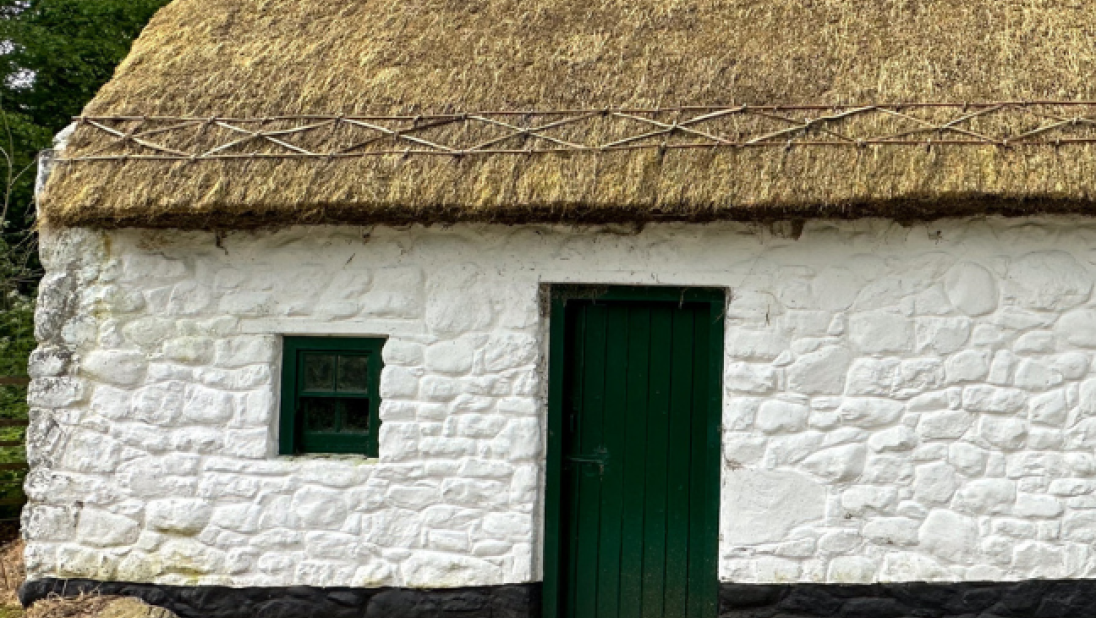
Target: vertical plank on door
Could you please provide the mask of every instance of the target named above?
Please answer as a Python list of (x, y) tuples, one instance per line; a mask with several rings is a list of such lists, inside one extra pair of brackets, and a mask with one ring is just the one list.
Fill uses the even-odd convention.
[(673, 574), (667, 571), (666, 553), (668, 548), (667, 530), (668, 524), (668, 488), (673, 481), (669, 476), (668, 464), (676, 448), (669, 435), (671, 372), (671, 308), (662, 304), (652, 309), (650, 368), (647, 383), (636, 387), (643, 391), (648, 401), (647, 415), (651, 430), (648, 434), (647, 453), (648, 466), (645, 487), (646, 499), (644, 513), (643, 607), (642, 618), (666, 617), (664, 604), (668, 578), (672, 582)]
[[(689, 482), (691, 439), (690, 431), (693, 408), (692, 377), (694, 369), (694, 345), (695, 311), (676, 311), (672, 319), (673, 345), (671, 351), (671, 413), (668, 432), (674, 453), (667, 462), (669, 477), (672, 481), (668, 488), (668, 503), (674, 505), (667, 525), (668, 551), (666, 558), (668, 572), (676, 574), (682, 584), (687, 581), (690, 540), (689, 535), (689, 522), (690, 500), (692, 487)], [(687, 615), (687, 586), (679, 584), (666, 591), (666, 617), (681, 618)]]
[(597, 540), (599, 561), (596, 605), (598, 618), (618, 618), (621, 565), (621, 543), (623, 511), (622, 497), (625, 490), (623, 483), (624, 426), (628, 421), (628, 410), (625, 404), (627, 392), (626, 371), (636, 359), (630, 358), (630, 318), (641, 321), (638, 311), (625, 305), (615, 304), (608, 307), (606, 344), (605, 389), (602, 441), (601, 446), (609, 455), (605, 465), (597, 470), (601, 480), (602, 494), (600, 532)]
[[(564, 393), (566, 398), (563, 427), (564, 442), (563, 455), (567, 455), (581, 439), (581, 427), (577, 419), (584, 402), (585, 386), (585, 366), (587, 323), (587, 312), (572, 310), (568, 315), (566, 326), (568, 361), (566, 374), (568, 381)], [(561, 525), (562, 543), (566, 543), (566, 550), (560, 554), (567, 567), (565, 571), (566, 577), (562, 587), (564, 598), (562, 603), (563, 615), (572, 616), (577, 605), (577, 570), (574, 566), (578, 545), (577, 525), (581, 504), (579, 499), (577, 471), (564, 463), (561, 467), (569, 491), (561, 492), (561, 507), (564, 520)]]
[(625, 436), (624, 463), (624, 518), (622, 522), (621, 582), (620, 591), (620, 618), (641, 617), (643, 609), (644, 593), (643, 570), (645, 547), (645, 520), (646, 476), (649, 460), (647, 451), (648, 437), (651, 432), (658, 432), (658, 426), (649, 428), (648, 397), (647, 390), (650, 329), (649, 312), (640, 313), (636, 311), (631, 322), (628, 336), (630, 352), (627, 379), (626, 405), (629, 415), (623, 429)]
[[(691, 414), (689, 460), (690, 466), (688, 477), (691, 486), (689, 498), (689, 535), (691, 549), (703, 547), (708, 536), (706, 501), (710, 499), (705, 490), (708, 477), (706, 467), (708, 462), (706, 445), (707, 441), (708, 420), (706, 414)], [(710, 390), (708, 370), (709, 351), (708, 320), (704, 312), (699, 312), (694, 321), (693, 350), (693, 366), (691, 374), (691, 394), (693, 401), (693, 409), (705, 410)], [(704, 593), (710, 586), (708, 580), (714, 576), (708, 569), (709, 560), (703, 551), (690, 551), (688, 562), (688, 618), (705, 618), (711, 602)]]
[[(577, 487), (576, 496), (579, 503), (573, 530), (577, 549), (573, 555), (575, 580), (573, 588), (575, 592), (574, 618), (596, 618), (596, 593), (598, 582), (598, 538), (601, 509), (601, 480), (597, 470), (588, 466), (572, 466)], [(579, 433), (574, 441), (574, 454), (590, 453), (603, 443), (608, 310), (603, 306), (591, 306), (587, 310), (583, 400), (580, 412)]]

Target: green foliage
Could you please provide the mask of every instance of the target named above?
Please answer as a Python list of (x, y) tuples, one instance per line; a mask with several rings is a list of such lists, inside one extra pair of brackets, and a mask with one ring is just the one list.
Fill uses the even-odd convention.
[(4, 307), (0, 314), (0, 376), (19, 376), (26, 375), (26, 360), (36, 344), (33, 331), (33, 306), (30, 300), (14, 293), (10, 293), (8, 298), (0, 306)]
[[(11, 246), (1, 247), (8, 254), (15, 250), (18, 257), (25, 258), (28, 251), (28, 236), (33, 225), (32, 195), (38, 151), (51, 145), (53, 132), (48, 128), (36, 124), (26, 115), (0, 109), (0, 148), (11, 157), (9, 166), (5, 160), (5, 169), (0, 169), (0, 180), (4, 188), (4, 211), (0, 217), (0, 241)], [(20, 285), (26, 290), (29, 282), (20, 280)], [(16, 264), (26, 264), (26, 260), (20, 261), (16, 259)], [(37, 264), (33, 258), (29, 264)], [(0, 276), (7, 274), (0, 271)]]
[[(68, 125), (113, 73), (115, 67), (125, 57), (133, 40), (156, 11), (169, 0), (0, 0), (0, 41), (5, 41), (9, 51), (0, 55), (0, 107), (5, 111), (11, 139), (0, 132), (0, 145), (12, 153), (13, 167), (19, 171), (33, 163), (38, 152), (51, 146), (51, 137)], [(9, 187), (11, 207), (6, 239), (13, 245), (12, 236), (27, 233), (31, 227), (33, 177), (28, 173)]]
[[(29, 299), (11, 291), (7, 298), (3, 299), (4, 310), (0, 310), (0, 375), (12, 376), (25, 375), (27, 358), (36, 344), (33, 334), (33, 304)], [(1, 503), (13, 500), (23, 501), (22, 486), (25, 472), (13, 470), (0, 471), (0, 519), (8, 519), (18, 516), (19, 506)], [(13, 419), (24, 420), (28, 418), (28, 407), (26, 401), (27, 389), (23, 386), (0, 386), (0, 419)], [(17, 463), (26, 461), (25, 447), (2, 447), (0, 451), (0, 463)], [(25, 435), (25, 427), (0, 427), (0, 442), (23, 442)]]
[(7, 76), (34, 75), (29, 87), (9, 80), (0, 87), (0, 92), (9, 110), (26, 115), (32, 122), (56, 132), (68, 124), (111, 76), (116, 66), (127, 54), (132, 42), (155, 12), (166, 4), (168, 0), (0, 0), (0, 39), (11, 42), (12, 51), (0, 59), (0, 72)]
[[(26, 360), (36, 344), (33, 334), (33, 304), (29, 299), (14, 292), (9, 292), (8, 296), (0, 301), (3, 308), (0, 312), (0, 376), (26, 375)], [(28, 418), (27, 394), (25, 386), (0, 386), (0, 419), (13, 419), (24, 420)], [(0, 502), (22, 498), (21, 486), (25, 474), (20, 471), (0, 471)], [(26, 460), (25, 447), (2, 447), (0, 451), (0, 463), (18, 463)], [(0, 441), (24, 441), (25, 429), (21, 427), (2, 427), (0, 431)], [(18, 507), (0, 504), (0, 520), (15, 517), (18, 513)]]

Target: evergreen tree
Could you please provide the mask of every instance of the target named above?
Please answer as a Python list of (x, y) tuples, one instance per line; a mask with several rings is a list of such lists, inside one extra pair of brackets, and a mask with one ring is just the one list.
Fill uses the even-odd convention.
[[(52, 136), (68, 125), (113, 73), (115, 67), (125, 57), (133, 41), (151, 17), (167, 0), (0, 0), (0, 102), (6, 121), (0, 133), (0, 147), (9, 153), (11, 166), (17, 173), (33, 165), (38, 152), (50, 147)], [(10, 205), (4, 237), (9, 247), (20, 244), (12, 238), (25, 234), (29, 230), (34, 173), (26, 173), (10, 187)]]

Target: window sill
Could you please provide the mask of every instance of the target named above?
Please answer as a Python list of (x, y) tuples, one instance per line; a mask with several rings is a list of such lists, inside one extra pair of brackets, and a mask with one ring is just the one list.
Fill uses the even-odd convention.
[(277, 455), (275, 458), (290, 461), (308, 461), (323, 460), (341, 462), (358, 465), (373, 465), (381, 463), (380, 458), (357, 454), (317, 453), (305, 453), (307, 454), (289, 455)]

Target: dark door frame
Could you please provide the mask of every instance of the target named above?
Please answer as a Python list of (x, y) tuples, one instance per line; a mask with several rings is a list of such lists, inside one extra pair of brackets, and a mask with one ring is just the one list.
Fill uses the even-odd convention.
[(560, 574), (562, 475), (562, 453), (564, 429), (563, 401), (565, 345), (565, 314), (567, 301), (574, 300), (703, 302), (710, 306), (710, 369), (715, 379), (710, 379), (707, 433), (707, 459), (705, 467), (709, 478), (705, 479), (709, 497), (705, 516), (709, 523), (704, 530), (704, 545), (713, 548), (707, 564), (712, 602), (718, 603), (718, 552), (722, 439), (721, 430), (725, 327), (725, 312), (728, 290), (719, 288), (601, 285), (554, 285), (550, 287), (549, 370), (549, 389), (547, 431), (547, 455), (543, 560), (543, 618), (562, 618), (559, 614)]

